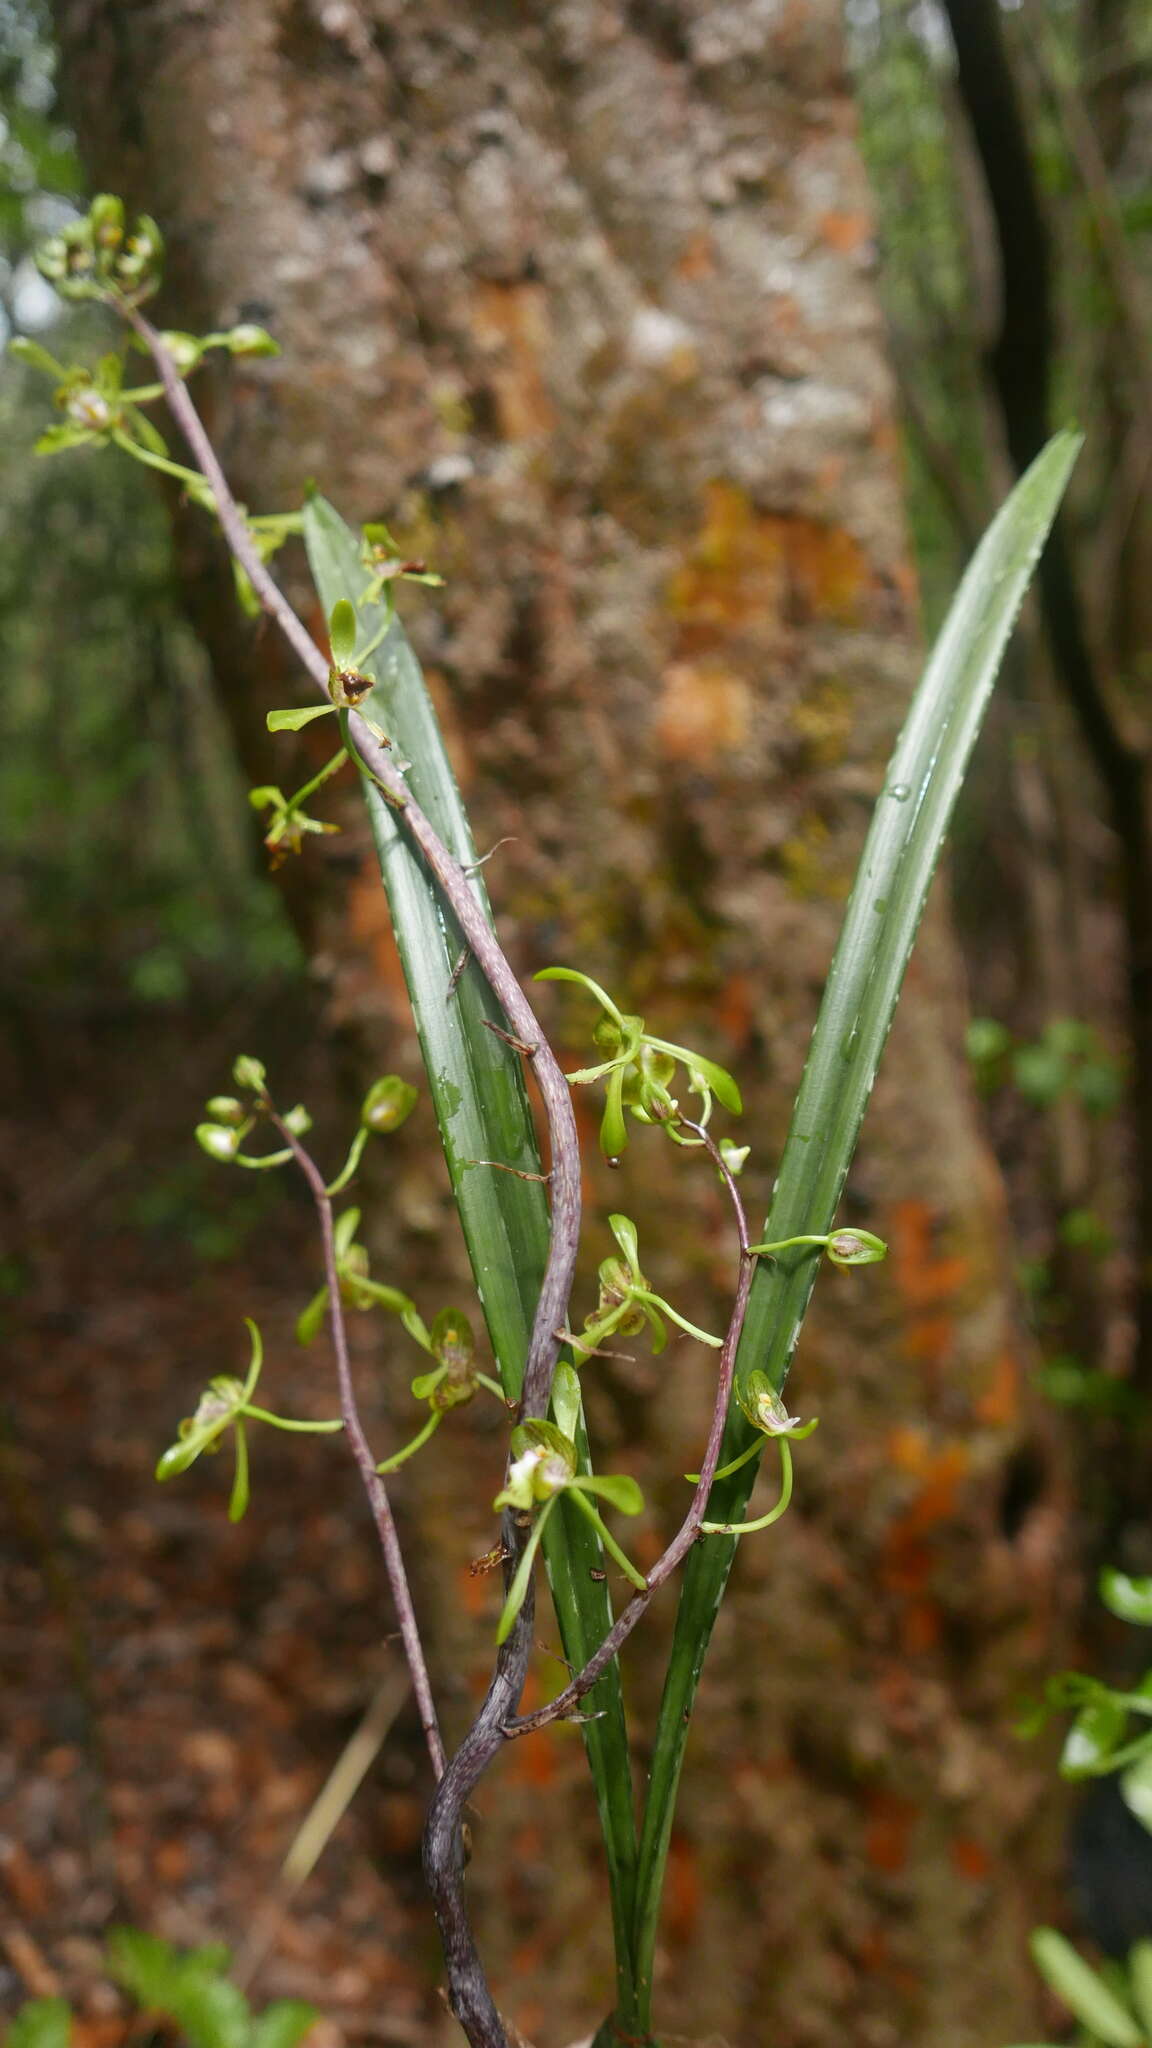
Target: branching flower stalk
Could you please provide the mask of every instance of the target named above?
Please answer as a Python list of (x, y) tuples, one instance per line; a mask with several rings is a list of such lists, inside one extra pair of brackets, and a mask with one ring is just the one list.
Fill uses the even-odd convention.
[[(398, 811), (450, 904), (465, 940), (505, 1014), (514, 1040), (531, 1062), (544, 1106), (551, 1152), (551, 1232), (548, 1257), (525, 1364), (519, 1415), (523, 1421), (545, 1418), (574, 1276), (581, 1217), (579, 1140), (568, 1085), (516, 977), (478, 906), (465, 870), (444, 845), (411, 794), (376, 733), (356, 710), (347, 711), (347, 731), (366, 768)], [(474, 2048), (507, 2048), (507, 2034), (491, 1997), (467, 1916), (463, 1892), (463, 1810), (476, 1783), (499, 1751), (523, 1690), (533, 1643), (534, 1604), (530, 1592), (515, 1625), (498, 1651), (493, 1678), (477, 1719), (451, 1763), (437, 1765), (438, 1782), (425, 1833), (424, 1868), (445, 1951), (450, 2002)], [(261, 558), (193, 402), (160, 335), (133, 305), (119, 308), (154, 360), (170, 409), (210, 488), (222, 533), (265, 612), (274, 619), (327, 703), (330, 667)], [(308, 1180), (320, 1216), (342, 1395), (356, 1417), (335, 1265), (331, 1207), (318, 1169), (292, 1137), (292, 1148)], [(387, 1564), (392, 1549), (403, 1572), (386, 1492), (357, 1419), (349, 1433), (380, 1536)], [(415, 1617), (404, 1637), (428, 1743), (439, 1745)], [(510, 1585), (527, 1538), (518, 1516), (504, 1513), (505, 1585)], [(416, 1671), (424, 1673), (422, 1696)]]
[(265, 1090), (261, 1106), (269, 1121), (280, 1134), (305, 1179), (311, 1193), (319, 1225), (328, 1295), (327, 1309), (335, 1358), (342, 1419), (374, 1520), (421, 1723), (434, 1774), (439, 1780), (445, 1772), (446, 1758), (402, 1550), (388, 1494), (364, 1432), (356, 1398), (338, 1270), (331, 1197), (319, 1167), (287, 1120), (281, 1116)]

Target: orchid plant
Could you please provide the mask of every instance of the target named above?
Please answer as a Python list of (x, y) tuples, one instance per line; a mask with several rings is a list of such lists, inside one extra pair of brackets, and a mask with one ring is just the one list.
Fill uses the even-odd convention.
[[(269, 354), (276, 343), (250, 326), (199, 337), (153, 327), (141, 310), (162, 281), (162, 236), (147, 215), (129, 225), (121, 201), (105, 194), (40, 252), (41, 269), (63, 295), (102, 304), (153, 366), (155, 382), (134, 384), (120, 355), (68, 366), (26, 341), (16, 351), (52, 377), (61, 421), (40, 443), (45, 454), (110, 446), (159, 472), (216, 521), (231, 552), (240, 599), (278, 625), (319, 703), (270, 713), (273, 733), (336, 714), (341, 750), (293, 797), (269, 783), (252, 792), (273, 861), (304, 850), (327, 825), (304, 807), (348, 761), (360, 776), (466, 1245), (472, 1261), (498, 1378), (479, 1371), (465, 1317), (446, 1310), (427, 1327), (409, 1296), (372, 1278), (355, 1208), (333, 1214), (375, 1128), (394, 1128), (411, 1106), (391, 1081), (367, 1104), (343, 1167), (328, 1181), (306, 1145), (307, 1111), (279, 1112), (258, 1061), (237, 1064), (237, 1096), (213, 1097), (197, 1139), (219, 1162), (265, 1172), (290, 1163), (303, 1174), (316, 1208), (324, 1282), (300, 1320), (306, 1340), (327, 1321), (340, 1397), (340, 1424), (295, 1424), (252, 1405), (261, 1355), (256, 1331), (247, 1378), (215, 1380), (160, 1465), (169, 1478), (232, 1431), (238, 1461), (231, 1506), (247, 1503), (247, 1425), (343, 1429), (370, 1504), (436, 1784), (425, 1830), (424, 1870), (445, 1943), (449, 2000), (473, 2048), (509, 2048), (471, 1929), (464, 1896), (463, 1814), (479, 1778), (509, 1741), (568, 1716), (580, 1721), (605, 1837), (617, 1962), (615, 2006), (596, 2034), (596, 2048), (652, 2048), (653, 1952), (671, 1824), (695, 1690), (738, 1536), (779, 1520), (791, 1489), (791, 1443), (812, 1429), (787, 1413), (781, 1395), (821, 1261), (862, 1267), (884, 1256), (879, 1237), (835, 1224), (850, 1162), (931, 880), (1012, 623), (1077, 454), (1077, 437), (1058, 435), (1022, 480), (978, 548), (898, 739), (846, 913), (761, 1240), (749, 1228), (736, 1183), (746, 1148), (711, 1133), (715, 1109), (740, 1114), (738, 1085), (714, 1059), (654, 1034), (585, 972), (553, 966), (541, 978), (576, 983), (598, 1003), (597, 1060), (566, 1078), (496, 938), (479, 862), (426, 687), (394, 611), (396, 584), (438, 580), (378, 526), (357, 536), (316, 493), (297, 512), (252, 516), (235, 498), (187, 386), (208, 352)], [(460, 1749), (447, 1757), (385, 1479), (432, 1439), (443, 1416), (483, 1390), (516, 1412), (498, 1493), (505, 1591), (489, 1690)], [(710, 1335), (648, 1286), (632, 1221), (610, 1218), (617, 1251), (600, 1264), (598, 1301), (578, 1334), (567, 1327), (581, 1228), (580, 1154), (568, 1084), (605, 1082), (600, 1148), (619, 1159), (634, 1124), (656, 1128), (718, 1173), (733, 1217), (737, 1280), (725, 1335)], [(684, 1519), (644, 1574), (625, 1556), (599, 1510), (635, 1515), (643, 1503), (631, 1476), (594, 1473), (580, 1382), (609, 1341), (646, 1334), (660, 1351), (672, 1325), (714, 1358), (713, 1416)], [(411, 1384), (430, 1412), (416, 1438), (381, 1459), (356, 1407), (344, 1310), (386, 1309), (435, 1362)], [(680, 1572), (679, 1608), (642, 1804), (636, 1798), (618, 1657), (658, 1588)], [(535, 1558), (545, 1559), (570, 1678), (557, 1695), (528, 1712), (519, 1705), (534, 1644)], [(302, 533), (330, 637), (327, 654), (317, 647), (268, 568), (288, 533)], [(767, 1443), (782, 1456), (781, 1497), (765, 1516), (742, 1519)], [(147, 408), (163, 397), (195, 466), (175, 462)], [(531, 1068), (547, 1128), (549, 1168), (544, 1172), (522, 1066)], [(280, 1140), (267, 1154), (246, 1149), (260, 1123)], [(616, 1610), (606, 1559), (623, 1575), (624, 1601)]]

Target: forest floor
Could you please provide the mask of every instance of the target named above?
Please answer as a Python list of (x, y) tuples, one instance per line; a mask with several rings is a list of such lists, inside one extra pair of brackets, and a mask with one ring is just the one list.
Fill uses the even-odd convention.
[[(0, 1399), (0, 1519), (6, 1563), (0, 1587), (0, 1658), (5, 1706), (0, 1741), (0, 2016), (8, 2020), (27, 1998), (65, 1995), (78, 2013), (73, 2048), (112, 2048), (141, 2032), (103, 1970), (103, 1938), (111, 1925), (134, 1924), (182, 1946), (224, 1940), (257, 2010), (276, 1996), (308, 1999), (326, 2016), (309, 2048), (388, 2042), (422, 2048), (445, 2036), (434, 1931), (421, 1892), (417, 1855), (427, 1773), (356, 1479), (340, 1442), (263, 1431), (253, 1446), (253, 1510), (237, 1527), (227, 1522), (230, 1452), (160, 1488), (154, 1463), (212, 1374), (246, 1369), (246, 1314), (262, 1325), (268, 1362), (261, 1397), (286, 1414), (320, 1416), (336, 1410), (325, 1358), (294, 1345), (291, 1323), (317, 1282), (315, 1233), (307, 1203), (286, 1176), (231, 1175), (198, 1154), (190, 1136), (205, 1097), (225, 1085), (235, 1051), (267, 1048), (278, 1024), (242, 1005), (196, 1033), (189, 1016), (109, 1004), (102, 1014), (4, 1012), (0, 1017), (0, 1323), (8, 1363)], [(295, 1896), (284, 1896), (281, 1866), (311, 1804), (371, 1704), (387, 1733), (362, 1792)], [(285, 1099), (331, 1092), (331, 1081), (280, 1046)]]

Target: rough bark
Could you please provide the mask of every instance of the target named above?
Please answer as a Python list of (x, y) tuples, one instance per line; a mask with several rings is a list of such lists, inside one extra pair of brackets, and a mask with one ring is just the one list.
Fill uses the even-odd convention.
[[(450, 581), (413, 619), (483, 843), (516, 834), (488, 871), (508, 944), (525, 973), (551, 959), (577, 963), (741, 1072), (755, 1147), (749, 1206), (760, 1215), (866, 817), (916, 666), (915, 626), (886, 370), (871, 279), (870, 226), (832, 0), (781, 8), (751, 0), (572, 0), (566, 5), (273, 0), (58, 0), (68, 89), (94, 177), (157, 214), (174, 246), (165, 321), (215, 327), (246, 313), (277, 331), (283, 360), (231, 373), (212, 393), (218, 447), (244, 495), (261, 510), (285, 506), (314, 475), (350, 517), (386, 516)], [(1008, 1286), (1000, 1196), (964, 1080), (955, 953), (939, 913), (928, 920), (853, 1181), (848, 1213), (893, 1241), (889, 1267), (826, 1279), (792, 1389), (793, 1405), (824, 1419), (801, 1461), (800, 1505), (776, 1536), (743, 1549), (703, 1690), (673, 1862), (662, 1969), (665, 2025), (745, 2041), (967, 2047), (1034, 2028), (1023, 1940), (1050, 1831), (1045, 1766), (1007, 1732), (1014, 1701), (1058, 1660), (1060, 1486), (1032, 1404)], [(541, 2048), (592, 2027), (609, 2003), (610, 1971), (590, 1798), (575, 1737), (561, 1732), (520, 1744), (484, 1789), (472, 1881), (499, 1998)], [(490, 1653), (465, 1566), (490, 1543), (499, 1436), (463, 1415), (407, 1480), (437, 1658), (457, 1725)], [(353, 823), (292, 879), (336, 1016), (398, 1063), (412, 1061), (401, 992), (364, 836)], [(634, 1468), (661, 1518), (678, 1510), (707, 1412), (707, 1366), (685, 1344), (665, 1366), (607, 1367), (592, 1404), (605, 1464)], [(716, 1317), (735, 1264), (721, 1197), (710, 1178), (637, 1143), (610, 1192), (661, 1244), (651, 1266), (695, 1315)], [(259, 721), (287, 687), (280, 652), (238, 627), (216, 555), (182, 520), (189, 587), (248, 761), (270, 780)], [(379, 1239), (431, 1309), (462, 1284), (424, 1131), (402, 1156)], [(664, 1605), (625, 1673), (643, 1732), (656, 1696)], [(410, 1363), (393, 1344), (383, 1405), (403, 1413)], [(559, 1032), (581, 1059), (583, 1012), (557, 1003)]]

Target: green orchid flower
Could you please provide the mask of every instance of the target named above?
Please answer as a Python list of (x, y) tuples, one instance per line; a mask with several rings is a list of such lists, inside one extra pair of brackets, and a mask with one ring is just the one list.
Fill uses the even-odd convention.
[[(762, 1516), (740, 1523), (701, 1522), (701, 1533), (740, 1536), (769, 1528), (786, 1513), (792, 1497), (794, 1473), (790, 1442), (809, 1437), (818, 1425), (819, 1417), (802, 1424), (798, 1417), (791, 1416), (765, 1373), (753, 1370), (743, 1390), (736, 1395), (742, 1410), (757, 1430), (777, 1443), (781, 1466), (781, 1488), (776, 1504)], [(714, 1481), (726, 1478), (737, 1471), (759, 1453), (762, 1445), (754, 1441), (743, 1453), (715, 1473)], [(689, 1479), (698, 1484), (699, 1475), (688, 1474)]]
[(244, 1382), (226, 1374), (211, 1378), (193, 1414), (180, 1422), (177, 1440), (161, 1456), (154, 1471), (157, 1481), (165, 1481), (187, 1470), (203, 1453), (215, 1453), (226, 1430), (233, 1430), (235, 1461), (233, 1483), (228, 1512), (231, 1522), (241, 1520), (249, 1504), (250, 1492), (246, 1421), (257, 1420), (284, 1431), (303, 1433), (331, 1433), (343, 1429), (343, 1420), (305, 1421), (280, 1417), (253, 1403), (252, 1398), (263, 1364), (263, 1343), (257, 1324), (245, 1318), (251, 1344), (250, 1366)]
[[(369, 1252), (355, 1237), (361, 1213), (357, 1207), (342, 1212), (334, 1226), (335, 1257), (341, 1299), (345, 1306), (363, 1312), (379, 1307), (397, 1315), (408, 1332), (425, 1351), (432, 1351), (430, 1334), (413, 1301), (399, 1289), (375, 1281), (371, 1278)], [(329, 1299), (329, 1290), (326, 1283), (312, 1298), (297, 1320), (296, 1337), (301, 1346), (311, 1344), (322, 1326)]]
[(386, 747), (391, 744), (383, 730), (362, 712), (363, 702), (376, 686), (376, 678), (366, 672), (364, 666), (383, 640), (388, 630), (388, 619), (363, 647), (357, 648), (357, 613), (350, 601), (342, 599), (334, 606), (329, 619), (331, 662), (328, 678), (329, 703), (273, 710), (266, 715), (268, 732), (298, 731), (318, 718), (334, 714), (340, 716), (351, 710), (359, 710), (370, 730)]
[(665, 1318), (697, 1340), (713, 1348), (720, 1348), (723, 1340), (696, 1326), (650, 1289), (640, 1266), (636, 1226), (623, 1214), (610, 1215), (608, 1223), (620, 1249), (620, 1256), (611, 1256), (599, 1266), (600, 1293), (597, 1308), (586, 1318), (583, 1332), (578, 1335), (566, 1335), (579, 1361), (594, 1354), (612, 1335), (636, 1336), (648, 1328), (654, 1353), (660, 1355), (669, 1340)]
[(467, 1316), (455, 1309), (440, 1310), (427, 1334), (426, 1348), (437, 1361), (435, 1369), (417, 1376), (410, 1384), (414, 1397), (428, 1401), (429, 1415), (420, 1430), (402, 1449), (377, 1465), (376, 1470), (383, 1475), (394, 1471), (428, 1442), (448, 1412), (471, 1401), (482, 1387), (506, 1406), (503, 1390), (495, 1380), (478, 1369), (475, 1360), (475, 1339)]
[(289, 854), (298, 855), (302, 850), (305, 837), (310, 834), (334, 834), (341, 829), (337, 824), (312, 818), (303, 808), (303, 801), (317, 787), (343, 766), (348, 757), (342, 748), (318, 775), (300, 791), (288, 799), (277, 786), (259, 786), (248, 791), (248, 801), (253, 809), (270, 811), (270, 815), (263, 837), (263, 844), (269, 855), (269, 865), (275, 871)]
[(571, 982), (586, 988), (605, 1012), (594, 1031), (594, 1040), (609, 1056), (599, 1064), (567, 1074), (568, 1081), (581, 1086), (604, 1078), (607, 1083), (605, 1110), (600, 1133), (600, 1147), (608, 1159), (617, 1159), (627, 1145), (626, 1111), (641, 1123), (662, 1125), (676, 1143), (698, 1146), (702, 1140), (681, 1130), (679, 1101), (670, 1091), (678, 1064), (686, 1068), (688, 1091), (700, 1097), (701, 1108), (691, 1121), (706, 1126), (711, 1118), (714, 1098), (733, 1114), (740, 1114), (743, 1105), (736, 1082), (724, 1068), (683, 1046), (658, 1038), (646, 1030), (644, 1018), (622, 1012), (602, 987), (589, 976), (564, 967), (540, 969), (534, 979)]
[(540, 1541), (557, 1500), (565, 1495), (594, 1526), (605, 1549), (639, 1592), (647, 1591), (647, 1581), (612, 1536), (589, 1496), (600, 1498), (624, 1514), (633, 1515), (642, 1511), (644, 1498), (635, 1480), (626, 1475), (580, 1475), (575, 1442), (553, 1422), (540, 1420), (523, 1423), (512, 1432), (510, 1461), (506, 1484), (493, 1503), (495, 1510), (509, 1508), (521, 1515), (536, 1516), (511, 1583), (498, 1624), (496, 1642), (504, 1643), (523, 1605)]
[(427, 569), (423, 560), (403, 559), (397, 542), (385, 524), (366, 524), (361, 531), (361, 565), (371, 571), (371, 579), (358, 599), (360, 606), (383, 604), (390, 625), (394, 610), (394, 600), (391, 585), (398, 579), (433, 588), (443, 587), (444, 577)]

